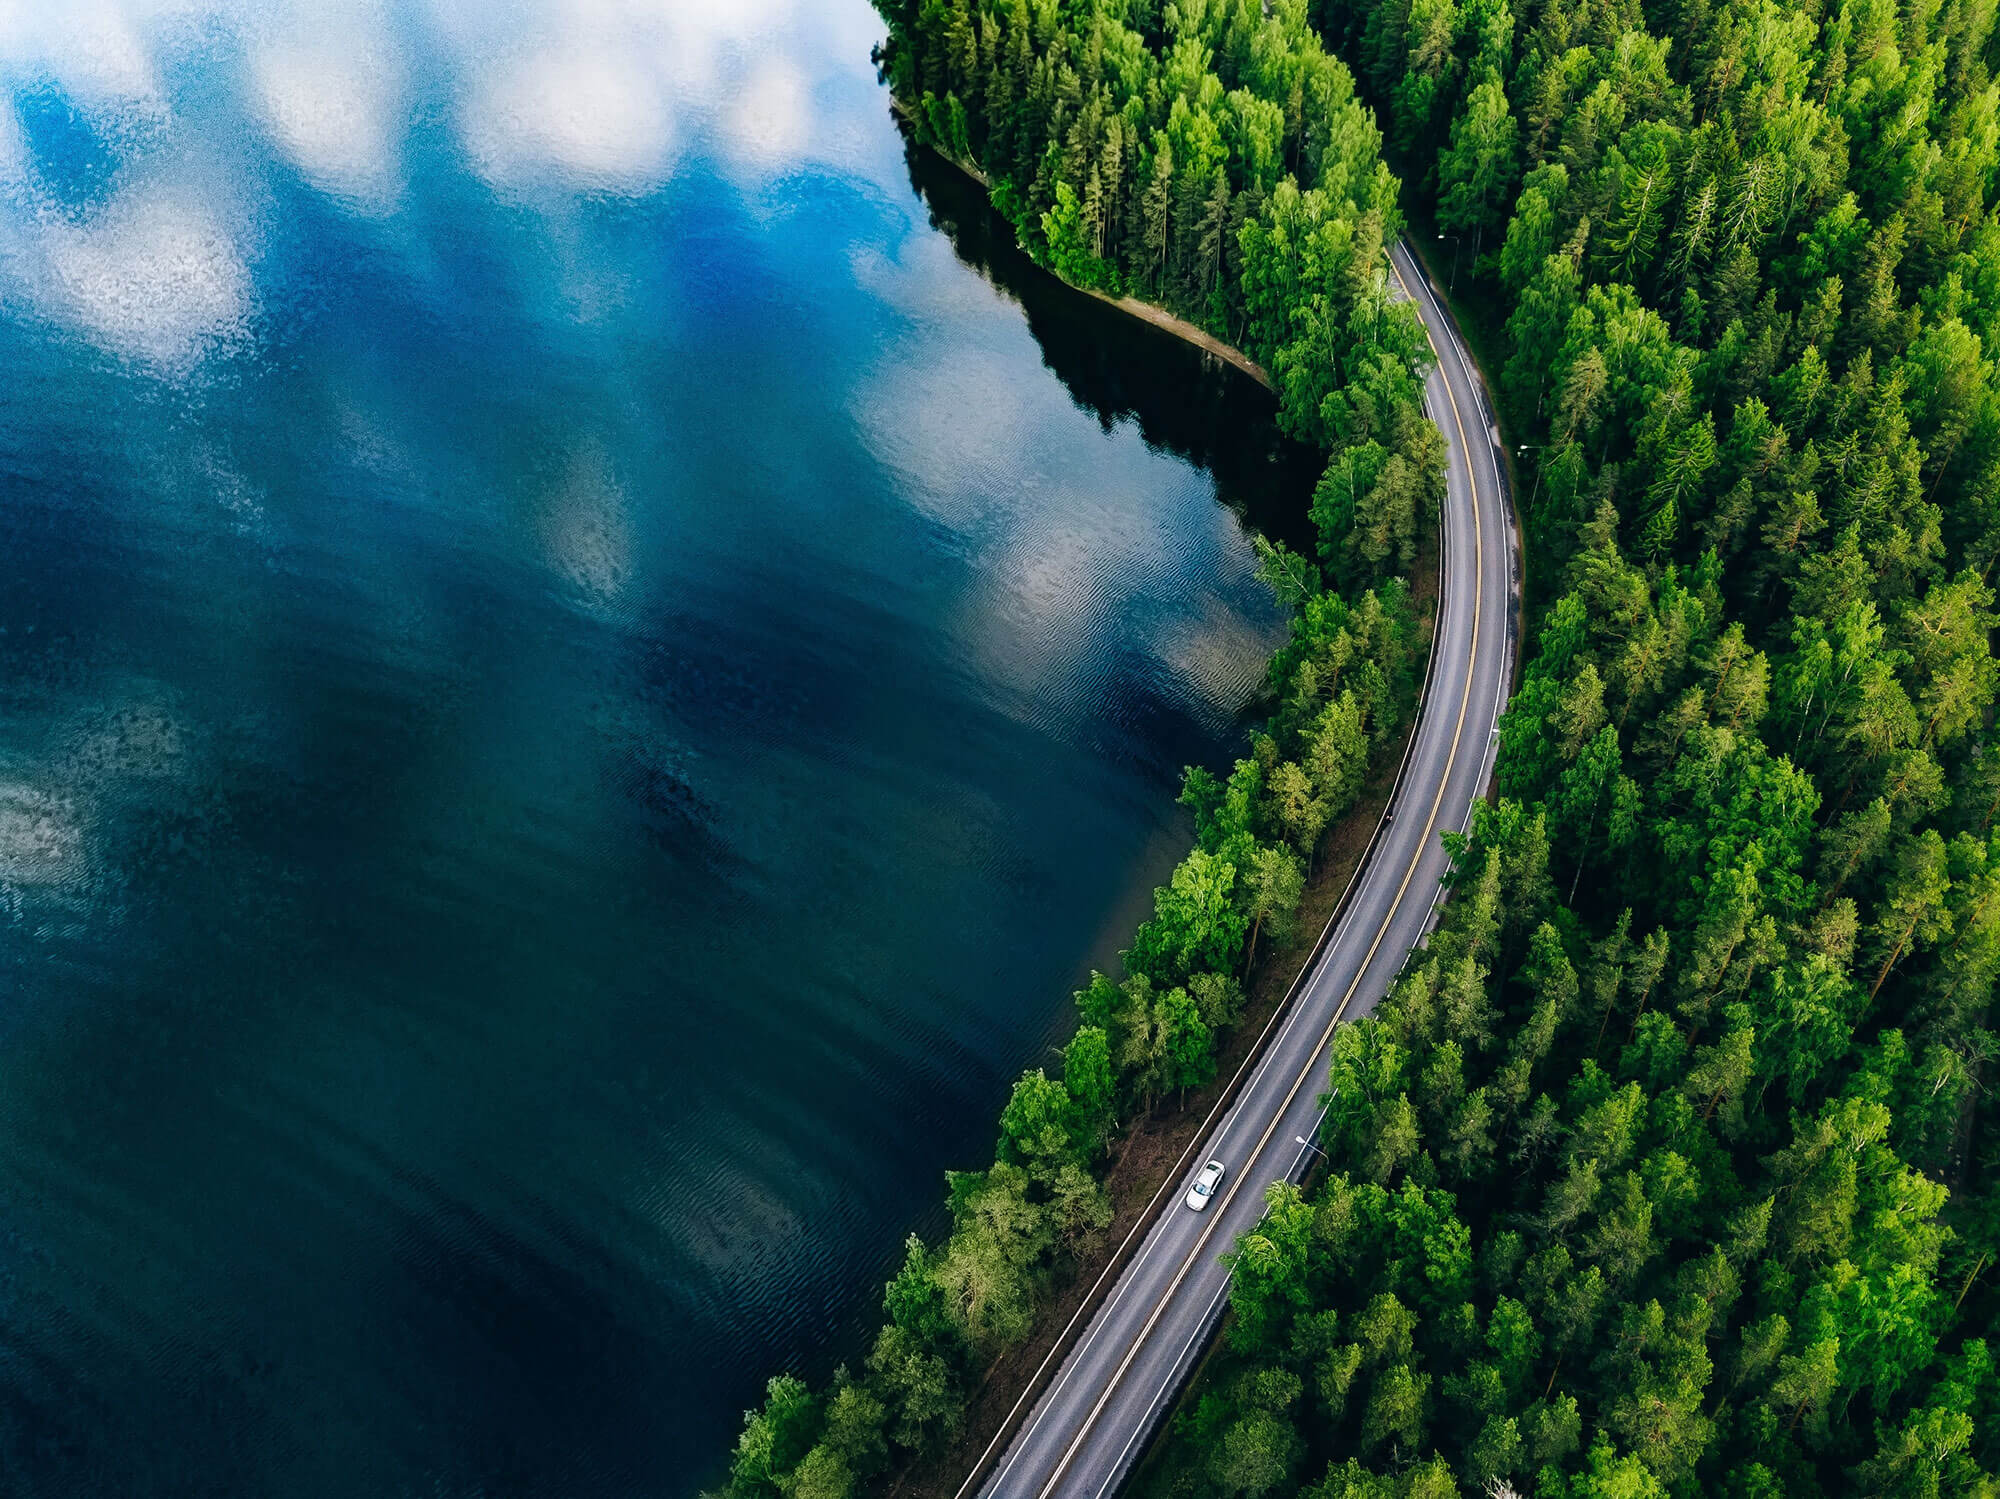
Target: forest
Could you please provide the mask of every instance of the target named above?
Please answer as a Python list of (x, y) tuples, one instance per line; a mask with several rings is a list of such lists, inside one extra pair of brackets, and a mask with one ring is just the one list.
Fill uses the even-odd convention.
[(1505, 0), (1332, 1), (1313, 18), (1386, 122), (1390, 149), (1462, 263), (1461, 295), (1492, 329), (1498, 393), (1523, 456), (1524, 521), (1540, 564), (1533, 654), (1503, 728), (1500, 793), (1459, 848), (1448, 920), (1375, 1016), (1337, 1035), (1322, 1187), (1274, 1191), (1264, 1227), (1236, 1246), (1228, 1340), (1146, 1482), (1151, 1494), (1232, 1495), (1990, 1495), (2000, 1490), (1996, 1156), (1991, 999), (2000, 957), (2000, 749), (1993, 741), (1993, 562), (2000, 545), (2000, 231), (1993, 5), (1693, 0), (1509, 6)]
[(1994, 557), (2000, 553), (2000, 105), (1994, 1), (1533, 0), (1271, 0), (885, 0), (884, 73), (922, 140), (982, 175), (1030, 254), (1074, 284), (1159, 303), (1245, 349), (1271, 372), (1287, 427), (1327, 451), (1313, 558), (1267, 548), (1267, 571), (1294, 624), (1269, 673), (1270, 720), (1228, 776), (1188, 773), (1197, 838), (1115, 975), (1092, 980), (1059, 1076), (1028, 1072), (1007, 1102), (991, 1167), (950, 1177), (951, 1236), (910, 1246), (866, 1365), (819, 1391), (781, 1375), (735, 1449), (730, 1494), (844, 1496), (949, 1439), (973, 1385), (1109, 1221), (1099, 1173), (1120, 1127), (1208, 1075), (1263, 935), (1289, 922), (1324, 832), (1407, 721), (1421, 646), (1407, 576), (1442, 493), (1442, 443), (1419, 409), (1423, 333), (1387, 287), (1384, 245), (1419, 211), (1463, 259), (1457, 282), (1515, 446), (1533, 582), (1527, 667), (1503, 726), (1498, 796), (1459, 841), (1447, 917), (1374, 1016), (1337, 1032), (1321, 1183), (1272, 1191), (1269, 1217), (1232, 1250), (1233, 1304), (1223, 1343), (1140, 1483), (1155, 1495), (1915, 1495), (2000, 1493), (1999, 1285), (1991, 998), (2000, 959), (2000, 746), (1993, 742)]

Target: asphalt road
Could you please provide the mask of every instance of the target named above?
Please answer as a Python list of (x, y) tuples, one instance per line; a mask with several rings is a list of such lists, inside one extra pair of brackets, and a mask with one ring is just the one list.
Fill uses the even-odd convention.
[[(1440, 834), (1462, 829), (1490, 781), (1498, 718), (1510, 686), (1515, 647), (1518, 545), (1500, 477), (1496, 433), (1470, 360), (1404, 243), (1392, 250), (1393, 281), (1415, 300), (1437, 355), (1425, 401), (1446, 439), (1448, 454), (1439, 626), (1417, 728), (1391, 805), (1339, 921), (1230, 1108), (1209, 1134), (1099, 1310), (1076, 1335), (1062, 1368), (992, 1468), (980, 1493), (1000, 1499), (1097, 1499), (1116, 1492), (1217, 1324), (1228, 1297), (1228, 1276), (1217, 1258), (1261, 1217), (1269, 1183), (1302, 1177), (1310, 1155), (1297, 1139), (1315, 1140), (1333, 1028), (1372, 1009), (1431, 925), (1447, 865)], [(1193, 1175), (1211, 1157), (1229, 1167), (1219, 1195), (1203, 1213), (1187, 1210), (1180, 1199)]]

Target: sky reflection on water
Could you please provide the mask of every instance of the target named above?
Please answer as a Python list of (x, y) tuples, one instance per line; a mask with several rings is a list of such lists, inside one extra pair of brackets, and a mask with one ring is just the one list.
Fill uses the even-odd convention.
[(1108, 959), (1186, 836), (1171, 797), (1182, 763), (1228, 759), (1277, 628), (1231, 499), (1283, 513), (1301, 482), (1260, 398), (1170, 342), (1023, 275), (963, 190), (907, 156), (867, 56), (880, 28), (866, 5), (135, 0), (0, 4), (0, 709), (0, 1483), (21, 1495), (692, 1494), (770, 1369), (854, 1357), (905, 1231), (935, 1220), (943, 1169), (982, 1160), (1010, 1077), (1044, 1057), (1080, 969)]

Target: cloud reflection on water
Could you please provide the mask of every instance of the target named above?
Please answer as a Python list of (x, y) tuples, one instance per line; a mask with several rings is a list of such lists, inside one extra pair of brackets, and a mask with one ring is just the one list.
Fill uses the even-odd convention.
[[(777, 41), (803, 24), (852, 28), (853, 15), (816, 20), (788, 0), (660, 5), (639, 0), (550, 0), (469, 4), (457, 0), (77, 0), (0, 0), (0, 215), (0, 295), (144, 372), (176, 383), (255, 345), (258, 261), (268, 250), (285, 175), (294, 176), (339, 212), (382, 224), (392, 246), (418, 157), (471, 177), (503, 202), (559, 217), (581, 197), (643, 197), (669, 181), (679, 155), (703, 136), (748, 179), (784, 170), (824, 145), (814, 125), (814, 80)], [(41, 140), (22, 124), (27, 100), (49, 100), (112, 164), (87, 194), (65, 179), (64, 143)], [(235, 96), (218, 102), (205, 91), (216, 57), (236, 57)], [(858, 34), (814, 55), (865, 68), (868, 38)], [(241, 130), (216, 130), (216, 108), (239, 115)]]
[(262, 119), (273, 140), (307, 181), (354, 212), (375, 216), (395, 210), (405, 189), (401, 139), (408, 125), (409, 84), (387, 12), (376, 0), (354, 0), (347, 4), (297, 6), (260, 29), (247, 48), (247, 73)]
[(147, 180), (117, 192), (99, 213), (77, 226), (52, 213), (39, 216), (31, 241), (40, 264), (44, 311), (59, 310), (82, 332), (104, 347), (167, 374), (184, 373), (211, 354), (238, 351), (250, 342), (255, 293), (243, 245), (200, 198), (169, 182)]
[[(1223, 759), (1275, 625), (1204, 456), (1149, 431), (1073, 354), (1100, 331), (1112, 374), (1140, 361), (1067, 300), (1035, 307), (930, 223), (867, 53), (879, 25), (862, 0), (659, 0), (686, 14), (608, 0), (0, 0), (0, 327), (15, 343), (0, 641), (14, 695), (0, 725), (0, 1052), (12, 1300), (6, 1334), (79, 1393), (17, 1392), (45, 1493), (189, 1486), (206, 1493), (692, 1492), (697, 1468), (769, 1367), (873, 1325), (881, 1274), (947, 1164), (981, 1148), (991, 1088), (1038, 1054), (1079, 954), (1177, 853), (1170, 781), (1183, 758)], [(45, 1134), (63, 1171), (119, 1214), (119, 1234), (14, 1185)], [(1151, 391), (1195, 374), (1159, 347)]]
[[(861, 8), (801, 6), (797, 0), (680, 0), (275, 0), (77, 0), (55, 19), (22, 0), (0, 0), (0, 78), (17, 107), (0, 113), (0, 176), (11, 210), (0, 216), (0, 276), (17, 300), (142, 372), (181, 383), (257, 351), (260, 333), (259, 260), (269, 252), (287, 174), (363, 225), (380, 249), (413, 271), (428, 260), (412, 176), (441, 168), (547, 223), (549, 271), (568, 316), (591, 323), (622, 298), (576, 241), (575, 204), (585, 199), (655, 194), (692, 152), (721, 165), (754, 212), (769, 206), (759, 189), (804, 165), (841, 161), (843, 123), (819, 119), (815, 78), (797, 60), (864, 73), (873, 19)], [(1105, 593), (1078, 576), (1060, 515), (989, 493), (967, 476), (1007, 469), (994, 450), (1014, 451), (1025, 432), (1064, 416), (1061, 393), (1012, 391), (984, 366), (1013, 357), (1005, 346), (940, 368), (921, 341), (865, 362), (848, 400), (875, 456), (916, 476), (940, 524), (1000, 546), (1017, 561), (990, 580), (995, 597), (967, 601), (968, 633), (1012, 654), (1023, 703), (1092, 689), (1051, 669), (1083, 622), (1068, 611)], [(947, 321), (1000, 295), (962, 272), (944, 238), (921, 234), (896, 246), (854, 246), (856, 279), (922, 320)], [(610, 492), (571, 475), (540, 528), (548, 565), (571, 588), (600, 605), (619, 594), (631, 572), (617, 507), (583, 503), (577, 496)], [(68, 204), (18, 122), (20, 98), (57, 88), (117, 162), (102, 201)], [(229, 76), (249, 142), (217, 130), (194, 80), (215, 76), (213, 58), (241, 58)], [(1164, 538), (1141, 511), (1117, 538), (1122, 567), (1157, 572)], [(1185, 669), (1219, 714), (1245, 691), (1238, 674)], [(801, 45), (801, 27), (843, 33), (824, 46)], [(1101, 537), (1087, 566), (1109, 565)], [(1008, 316), (1002, 344), (1020, 335)]]

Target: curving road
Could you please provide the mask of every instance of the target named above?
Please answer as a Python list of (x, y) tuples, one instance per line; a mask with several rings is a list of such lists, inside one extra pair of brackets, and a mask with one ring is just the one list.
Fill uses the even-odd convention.
[[(1392, 277), (1419, 310), (1438, 358), (1427, 382), (1426, 403), (1449, 448), (1439, 622), (1418, 723), (1390, 805), (1341, 911), (1233, 1102), (1192, 1154), (1110, 1294), (1074, 1340), (1060, 1373), (994, 1463), (980, 1493), (1000, 1499), (1103, 1499), (1125, 1478), (1217, 1323), (1227, 1300), (1228, 1276), (1217, 1258), (1262, 1216), (1267, 1184), (1302, 1177), (1309, 1154), (1297, 1138), (1315, 1139), (1333, 1028), (1375, 1006), (1432, 922), (1447, 861), (1439, 834), (1462, 829), (1491, 778), (1498, 716), (1510, 687), (1515, 647), (1518, 545), (1500, 476), (1496, 433), (1469, 357), (1405, 243), (1391, 250)], [(1212, 1156), (1230, 1168), (1219, 1196), (1202, 1214), (1184, 1209), (1180, 1198), (1194, 1170)]]

